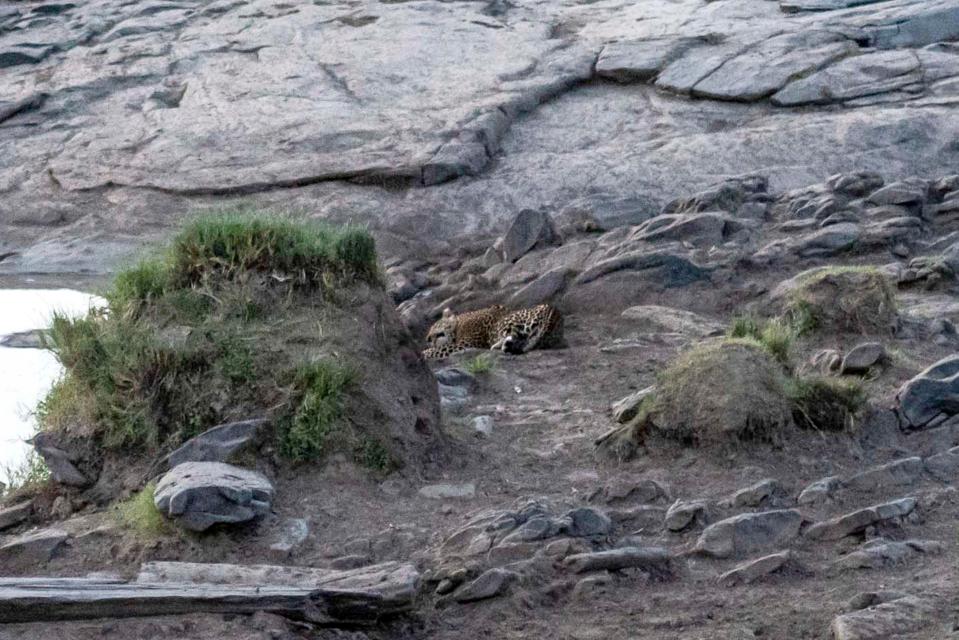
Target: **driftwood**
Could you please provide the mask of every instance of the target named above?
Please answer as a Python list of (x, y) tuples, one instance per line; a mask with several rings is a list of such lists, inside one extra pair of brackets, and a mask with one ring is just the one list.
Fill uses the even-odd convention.
[(331, 571), (308, 568), (257, 565), (253, 566), (164, 562), (146, 564), (134, 581), (124, 581), (110, 576), (93, 576), (86, 578), (0, 578), (0, 623), (30, 622), (96, 618), (114, 618), (195, 613), (251, 613), (263, 611), (330, 626), (375, 624), (380, 618), (406, 611), (412, 607), (418, 586), (419, 574), (411, 564), (389, 563), (348, 571)]

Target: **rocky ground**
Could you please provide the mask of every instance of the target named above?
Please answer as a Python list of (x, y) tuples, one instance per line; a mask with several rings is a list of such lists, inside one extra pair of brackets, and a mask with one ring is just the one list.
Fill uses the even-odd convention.
[[(453, 363), (435, 363), (451, 451), (449, 462), (426, 470), (409, 468), (378, 480), (343, 460), (303, 474), (302, 468), (276, 472), (272, 513), (250, 526), (199, 535), (183, 532), (145, 540), (120, 526), (110, 511), (69, 496), (51, 506), (40, 499), (29, 522), (8, 529), (0, 554), (7, 575), (79, 576), (104, 570), (132, 576), (145, 561), (166, 560), (307, 566), (341, 570), (394, 561), (411, 562), (420, 574), (417, 603), (410, 613), (369, 631), (326, 631), (267, 615), (238, 626), (236, 615), (189, 615), (124, 622), (102, 621), (59, 623), (57, 638), (134, 637), (204, 638), (235, 632), (251, 637), (458, 638), (463, 636), (589, 638), (952, 638), (955, 626), (959, 455), (955, 395), (957, 224), (954, 205), (959, 181), (954, 177), (887, 182), (876, 174), (845, 174), (795, 191), (773, 194), (759, 175), (728, 181), (676, 201), (645, 223), (602, 232), (586, 211), (554, 221), (537, 211), (523, 212), (495, 245), (423, 262), (395, 260), (387, 273), (402, 316), (415, 329), (448, 305), (461, 310), (495, 302), (552, 302), (567, 312), (567, 348), (494, 358), (491, 371), (470, 375)], [(847, 355), (844, 378), (860, 380), (869, 394), (869, 407), (842, 433), (789, 428), (776, 443), (751, 442), (720, 449), (652, 438), (632, 460), (610, 459), (593, 445), (637, 404), (636, 397), (678, 353), (722, 333), (737, 314), (773, 312), (796, 275), (821, 266), (874, 265), (896, 287), (894, 324), (869, 331), (818, 332), (797, 342), (793, 356), (803, 371)], [(48, 633), (42, 624), (0, 626), (0, 637), (29, 638)], [(879, 342), (882, 354), (855, 366), (853, 346)], [(922, 370), (945, 357), (940, 372)]]
[[(959, 0), (691, 0), (631, 2), (273, 2), (0, 2), (0, 284), (96, 285), (134, 250), (205, 207), (258, 206), (372, 227), (399, 315), (418, 338), (446, 306), (460, 312), (499, 302), (516, 307), (552, 302), (566, 314), (567, 348), (494, 358), (488, 373), (464, 374), (469, 355), (432, 365), (440, 384), (449, 459), (379, 478), (336, 458), (321, 469), (274, 469), (271, 513), (246, 526), (144, 537), (123, 527), (111, 509), (70, 490), (38, 496), (31, 507), (0, 511), (0, 572), (7, 576), (137, 575), (144, 562), (169, 560), (311, 567), (340, 572), (395, 561), (419, 574), (411, 611), (370, 629), (330, 629), (275, 614), (189, 614), (114, 620), (0, 625), (0, 638), (464, 638), (910, 638), (954, 638), (957, 621), (959, 430), (955, 360), (959, 258)], [(849, 265), (877, 267), (895, 290), (895, 321), (866, 331), (819, 332), (798, 341), (792, 354), (798, 368), (861, 381), (870, 406), (842, 433), (789, 428), (780, 441), (715, 449), (652, 438), (629, 460), (612, 459), (596, 447), (678, 353), (723, 333), (736, 316), (776, 314), (803, 271)], [(843, 375), (841, 361), (852, 353), (870, 362)]]

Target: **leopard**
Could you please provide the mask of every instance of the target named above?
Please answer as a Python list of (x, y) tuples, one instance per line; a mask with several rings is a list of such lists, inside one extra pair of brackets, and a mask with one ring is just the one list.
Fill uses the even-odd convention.
[(450, 308), (444, 310), (443, 315), (430, 329), (427, 336), (428, 347), (422, 352), (426, 359), (440, 359), (468, 349), (489, 349), (516, 355), (522, 354), (537, 348), (554, 348), (563, 345), (563, 317), (559, 310), (548, 304), (542, 304), (535, 307), (511, 311), (502, 305), (496, 305), (483, 309), (455, 315)]

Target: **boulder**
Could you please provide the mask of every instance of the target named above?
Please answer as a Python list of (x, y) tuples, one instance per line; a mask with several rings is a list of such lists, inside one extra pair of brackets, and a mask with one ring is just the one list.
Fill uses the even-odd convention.
[(633, 419), (638, 413), (643, 401), (653, 393), (655, 387), (647, 387), (629, 395), (612, 404), (611, 408), (614, 419), (620, 423), (626, 423)]
[(556, 231), (552, 220), (548, 214), (542, 211), (531, 209), (524, 209), (519, 212), (503, 237), (502, 242), (502, 252), (503, 260), (508, 263), (513, 263), (533, 249), (560, 244), (561, 240)]
[(267, 423), (265, 419), (255, 419), (220, 425), (212, 428), (199, 435), (192, 438), (168, 455), (166, 459), (167, 468), (173, 468), (185, 462), (228, 462), (233, 454), (252, 443), (256, 437)]
[(784, 551), (745, 562), (722, 574), (718, 580), (722, 585), (729, 586), (741, 584), (748, 584), (774, 573), (791, 568), (800, 568), (792, 551)]
[(803, 517), (799, 511), (792, 509), (743, 514), (722, 520), (706, 528), (700, 536), (695, 546), (697, 552), (717, 558), (735, 557), (780, 546), (794, 539), (798, 536)]
[(154, 496), (155, 505), (164, 516), (193, 531), (204, 531), (215, 525), (244, 523), (269, 513), (274, 495), (274, 488), (268, 479), (260, 473), (219, 462), (185, 462), (173, 468), (158, 481)]
[(708, 504), (704, 501), (698, 500), (688, 501), (678, 500), (671, 505), (665, 515), (665, 526), (669, 531), (678, 532), (691, 528), (696, 525), (706, 523), (708, 512)]
[(509, 298), (507, 306), (511, 308), (527, 308), (546, 303), (551, 303), (565, 289), (566, 285), (572, 278), (573, 271), (565, 267), (560, 267), (545, 273), (517, 291)]
[(839, 490), (842, 485), (842, 479), (838, 476), (829, 476), (816, 481), (807, 486), (797, 497), (797, 502), (801, 505), (816, 505), (821, 504), (829, 499)]
[(737, 491), (732, 497), (730, 501), (734, 507), (757, 507), (769, 501), (785, 495), (786, 493), (781, 484), (776, 480), (771, 478), (762, 480), (750, 486)]
[(934, 597), (906, 596), (856, 611), (839, 615), (833, 621), (831, 627), (833, 640), (877, 640), (883, 638), (898, 638), (924, 629), (942, 615), (945, 603)]
[(60, 448), (57, 435), (49, 432), (40, 432), (29, 441), (49, 469), (54, 481), (65, 485), (77, 487), (84, 487), (92, 483), (80, 470), (75, 463), (79, 463), (79, 456)]
[(570, 523), (561, 529), (561, 533), (574, 537), (585, 537), (608, 536), (612, 530), (612, 521), (608, 515), (596, 509), (588, 507), (582, 507), (568, 512), (562, 517)]
[(929, 457), (924, 460), (924, 465), (927, 472), (942, 482), (951, 483), (955, 482), (959, 476), (959, 447), (953, 447), (947, 451), (936, 454)]
[(897, 396), (898, 411), (904, 426), (913, 429), (919, 429), (925, 426), (941, 415), (951, 416), (959, 413), (959, 356), (952, 355), (946, 357), (935, 363), (905, 383), (900, 389)]
[(840, 366), (840, 372), (844, 374), (867, 373), (869, 369), (882, 361), (886, 356), (885, 348), (881, 343), (875, 342), (868, 342), (857, 345), (845, 355)]
[(492, 598), (504, 592), (512, 582), (519, 578), (518, 574), (504, 569), (494, 568), (483, 573), (473, 581), (465, 585), (454, 594), (455, 600), (462, 603), (472, 602)]
[(875, 569), (897, 564), (902, 564), (918, 556), (926, 554), (932, 555), (941, 553), (944, 549), (944, 545), (940, 542), (920, 540), (892, 541), (878, 539), (867, 541), (860, 549), (843, 556), (832, 565), (836, 568), (841, 570), (860, 569)]
[(48, 562), (67, 540), (70, 536), (67, 532), (59, 529), (44, 529), (37, 531), (32, 531), (0, 543), (0, 564), (5, 570), (33, 568), (37, 565)]

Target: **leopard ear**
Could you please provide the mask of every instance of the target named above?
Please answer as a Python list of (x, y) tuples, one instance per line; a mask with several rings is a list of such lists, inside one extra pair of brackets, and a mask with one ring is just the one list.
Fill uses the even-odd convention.
[(442, 317), (445, 319), (450, 318), (454, 316), (454, 314), (451, 308), (447, 307), (443, 311)]

